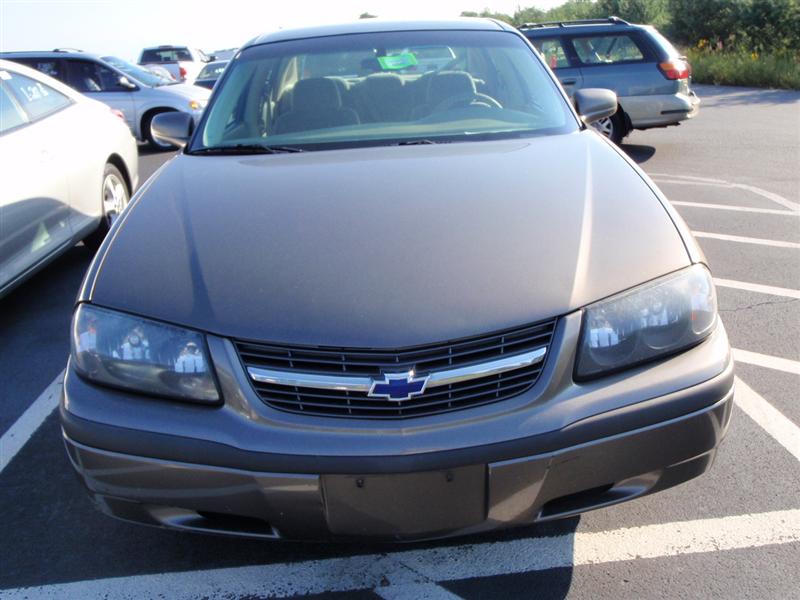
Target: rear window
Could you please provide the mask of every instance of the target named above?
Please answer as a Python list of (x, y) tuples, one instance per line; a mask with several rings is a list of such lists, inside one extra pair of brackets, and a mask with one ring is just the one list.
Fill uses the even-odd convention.
[(629, 35), (602, 35), (604, 36), (578, 37), (573, 39), (574, 48), (581, 62), (586, 65), (605, 64), (611, 64), (636, 61), (640, 61), (645, 57), (634, 40)]
[(29, 117), (31, 121), (36, 121), (62, 109), (71, 104), (72, 100), (49, 86), (26, 76), (12, 72), (4, 71), (3, 80), (15, 97), (21, 107)]
[(184, 47), (166, 47), (168, 48), (147, 49), (143, 51), (140, 62), (145, 63), (158, 63), (182, 61), (193, 61), (192, 56), (188, 49)]
[(666, 58), (676, 58), (682, 56), (675, 47), (659, 32), (654, 28), (648, 28), (647, 30), (653, 40), (661, 49), (666, 54)]
[[(18, 105), (15, 99), (13, 99), (3, 85), (0, 82), (0, 134), (23, 125), (27, 122), (27, 118)], [(10, 74), (6, 71), (0, 69), (0, 79), (5, 79)]]

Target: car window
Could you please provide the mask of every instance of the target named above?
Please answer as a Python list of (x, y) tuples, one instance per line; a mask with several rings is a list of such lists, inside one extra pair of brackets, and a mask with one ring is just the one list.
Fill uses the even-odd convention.
[(565, 68), (571, 66), (568, 59), (561, 40), (557, 38), (548, 39), (542, 38), (531, 39), (532, 44), (538, 49), (551, 69)]
[(32, 122), (45, 117), (71, 104), (73, 100), (49, 86), (26, 76), (9, 71), (4, 71), (8, 76), (3, 76), (3, 80)]
[(176, 82), (172, 79), (169, 79), (126, 61), (113, 56), (103, 56), (102, 60), (107, 63), (118, 69), (137, 82), (153, 87), (168, 85)]
[[(4, 85), (0, 85), (0, 134), (25, 124), (27, 122), (27, 118), (20, 108), (16, 100), (10, 94)], [(0, 69), (0, 79), (5, 80), (9, 73)]]
[(525, 41), (513, 33), (498, 31), (416, 31), (342, 35), (272, 43), (247, 48), (228, 68), (223, 85), (218, 90), (195, 139), (195, 148), (241, 144), (269, 144), (299, 146), (310, 149), (356, 145), (387, 145), (413, 139), (459, 141), (547, 134), (572, 130), (577, 124), (558, 90)]
[(172, 47), (167, 48), (147, 49), (142, 52), (140, 63), (157, 63), (164, 62), (187, 61), (192, 61), (192, 56), (187, 48)]
[(573, 44), (579, 58), (583, 64), (612, 64), (616, 63), (643, 60), (643, 54), (633, 39), (627, 35), (607, 35), (591, 37), (578, 37), (573, 39)]
[(219, 78), (224, 71), (225, 67), (227, 66), (227, 62), (223, 63), (211, 63), (204, 66), (198, 75), (197, 79), (215, 79)]
[(76, 90), (83, 93), (118, 91), (130, 91), (119, 83), (120, 75), (115, 71), (96, 62), (83, 60), (68, 60), (68, 74), (67, 83)]
[(13, 60), (49, 76), (63, 81), (64, 79), (62, 69), (62, 64), (60, 60), (53, 59), (27, 58), (14, 58)]

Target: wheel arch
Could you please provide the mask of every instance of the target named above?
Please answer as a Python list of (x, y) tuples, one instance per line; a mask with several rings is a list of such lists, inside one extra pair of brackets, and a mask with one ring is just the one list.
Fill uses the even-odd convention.
[(147, 135), (146, 126), (155, 115), (167, 112), (178, 112), (178, 109), (174, 108), (175, 107), (160, 105), (162, 106), (157, 106), (147, 109), (142, 115), (139, 123), (140, 139), (147, 142)]
[(134, 192), (130, 175), (127, 166), (121, 156), (113, 152), (106, 160), (106, 164), (111, 164), (119, 170), (123, 177), (128, 190), (129, 196), (132, 196)]

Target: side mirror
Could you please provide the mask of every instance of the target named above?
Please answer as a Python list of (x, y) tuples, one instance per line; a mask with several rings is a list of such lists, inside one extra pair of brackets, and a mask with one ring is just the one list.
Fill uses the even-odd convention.
[(135, 90), (139, 88), (133, 83), (125, 76), (119, 76), (118, 83), (120, 87), (130, 90)]
[(194, 124), (192, 116), (183, 112), (174, 111), (170, 112), (160, 113), (154, 116), (151, 122), (151, 132), (156, 141), (164, 145), (171, 145), (183, 148), (188, 142), (193, 130)]
[(617, 95), (611, 90), (599, 88), (586, 88), (575, 91), (573, 99), (577, 111), (583, 122), (588, 125), (601, 119), (609, 117), (616, 113), (618, 106)]
[(207, 60), (204, 62), (213, 62), (217, 60), (217, 56), (213, 54), (209, 55), (207, 55)]

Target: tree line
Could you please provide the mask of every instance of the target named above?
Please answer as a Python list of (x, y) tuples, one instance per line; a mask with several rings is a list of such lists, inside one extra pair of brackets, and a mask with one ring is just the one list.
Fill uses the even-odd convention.
[(495, 18), (518, 27), (530, 22), (559, 21), (608, 17), (614, 15), (631, 22), (654, 25), (675, 43), (685, 47), (693, 47), (715, 51), (778, 52), (792, 54), (796, 60), (800, 55), (800, 0), (568, 0), (563, 4), (548, 10), (543, 10), (533, 7), (519, 9), (512, 15), (493, 12), (487, 9), (479, 13), (468, 11), (462, 12), (462, 16)]

